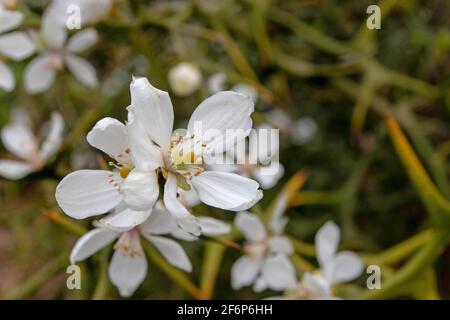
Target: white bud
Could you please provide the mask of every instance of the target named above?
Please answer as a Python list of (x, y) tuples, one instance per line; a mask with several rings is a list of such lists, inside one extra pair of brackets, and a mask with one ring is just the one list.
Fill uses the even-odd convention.
[(173, 67), (169, 72), (168, 77), (170, 86), (172, 90), (176, 95), (181, 96), (187, 96), (191, 94), (198, 89), (201, 83), (202, 79), (202, 75), (198, 67), (192, 64), (188, 63), (181, 63)]

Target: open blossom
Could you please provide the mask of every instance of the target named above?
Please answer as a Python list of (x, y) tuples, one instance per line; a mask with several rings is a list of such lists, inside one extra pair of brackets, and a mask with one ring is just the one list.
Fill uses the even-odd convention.
[(52, 0), (50, 5), (48, 11), (60, 25), (64, 26), (71, 23), (77, 26), (77, 21), (72, 21), (69, 19), (75, 19), (80, 18), (80, 26), (94, 23), (108, 15), (112, 7), (112, 0)]
[[(106, 117), (98, 121), (87, 136), (87, 140), (90, 145), (104, 152), (112, 158), (112, 170), (78, 170), (71, 173), (62, 180), (57, 187), (55, 196), (59, 205), (67, 215), (77, 219), (81, 219), (106, 213), (115, 208), (115, 213), (105, 218), (111, 228), (118, 228), (128, 229), (136, 226), (145, 221), (150, 215), (159, 195), (159, 191), (156, 173), (152, 171), (145, 172), (136, 170), (130, 150), (129, 137), (126, 125), (115, 119)], [(140, 199), (140, 207), (133, 206), (136, 198)], [(139, 185), (132, 182), (141, 177)]]
[[(146, 182), (144, 173), (158, 171), (165, 180), (163, 200), (167, 210), (177, 218), (179, 222), (184, 221), (184, 228), (194, 234), (199, 233), (198, 226), (190, 213), (177, 198), (177, 191), (179, 187), (183, 189), (194, 189), (201, 201), (208, 205), (227, 210), (236, 211), (244, 210), (252, 206), (261, 199), (262, 193), (256, 181), (232, 173), (208, 170), (204, 163), (207, 158), (222, 154), (232, 144), (243, 139), (249, 134), (252, 124), (250, 116), (253, 111), (253, 104), (249, 98), (235, 92), (220, 92), (201, 103), (191, 116), (186, 132), (173, 131), (174, 113), (169, 95), (165, 92), (154, 88), (146, 78), (133, 79), (131, 86), (131, 102), (127, 126), (130, 136), (131, 157), (136, 168), (130, 188), (141, 188)], [(141, 197), (136, 197), (131, 205), (139, 208), (147, 200)]]
[[(246, 240), (243, 251), (244, 255), (237, 260), (232, 267), (231, 274), (231, 280), (232, 288), (236, 290), (245, 286), (254, 285), (254, 290), (258, 292), (268, 288), (275, 290), (282, 290), (296, 279), (294, 272), (296, 272), (288, 257), (293, 251), (293, 247), (289, 240), (278, 233), (274, 233), (273, 236), (269, 236), (263, 223), (256, 215), (246, 212), (239, 212), (235, 219), (235, 225), (243, 234)], [(292, 272), (281, 272), (278, 268), (278, 264), (273, 262), (273, 260), (282, 262), (282, 266)]]
[[(356, 279), (362, 273), (364, 265), (362, 259), (358, 257), (355, 253), (348, 251), (337, 252), (340, 239), (340, 231), (338, 227), (334, 222), (330, 221), (325, 224), (317, 233), (315, 239), (316, 253), (320, 268), (315, 273), (304, 273), (302, 281), (298, 285), (289, 284), (285, 289), (285, 298), (304, 299), (340, 299), (333, 295), (333, 289), (336, 285)], [(295, 272), (288, 268), (278, 261), (274, 261), (275, 267), (282, 273), (289, 273), (295, 277)]]
[(8, 124), (2, 129), (1, 134), (2, 141), (6, 149), (19, 159), (15, 160), (6, 159), (0, 160), (0, 175), (8, 179), (17, 180), (22, 178), (33, 172), (40, 170), (46, 163), (57, 151), (61, 146), (64, 123), (62, 116), (56, 112), (52, 113), (50, 122), (45, 133), (41, 143), (39, 138), (34, 135), (31, 129), (30, 121), (26, 114), (21, 111), (17, 111), (13, 116), (12, 122)]
[(172, 90), (176, 95), (182, 97), (190, 95), (198, 89), (201, 84), (202, 80), (202, 75), (200, 69), (196, 66), (190, 63), (183, 62), (183, 63), (178, 64), (170, 69), (168, 76), (169, 83)]
[(34, 51), (35, 47), (33, 43), (29, 38), (26, 33), (17, 31), (8, 33), (7, 32), (12, 30), (21, 24), (23, 18), (23, 14), (17, 11), (9, 10), (11, 1), (0, 0), (0, 88), (9, 91), (13, 90), (15, 86), (15, 79), (13, 74), (7, 65), (1, 59), (2, 56), (9, 58), (15, 61), (19, 61), (24, 59), (31, 55)]
[(40, 32), (43, 43), (41, 43), (38, 35), (34, 33), (34, 37), (39, 50), (39, 55), (30, 62), (25, 70), (25, 85), (26, 91), (33, 94), (43, 92), (49, 89), (55, 79), (57, 72), (63, 70), (64, 66), (68, 68), (77, 80), (89, 88), (94, 88), (98, 86), (98, 82), (96, 72), (93, 66), (84, 59), (77, 55), (89, 48), (97, 42), (98, 36), (97, 32), (93, 29), (87, 29), (79, 32), (74, 35), (67, 41), (67, 31), (65, 26), (59, 25), (52, 15), (46, 12), (42, 19), (41, 28)]

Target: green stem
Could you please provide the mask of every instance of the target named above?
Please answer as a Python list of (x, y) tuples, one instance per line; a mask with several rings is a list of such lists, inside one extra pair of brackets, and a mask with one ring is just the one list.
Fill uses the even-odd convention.
[(222, 262), (222, 259), (226, 249), (226, 247), (214, 242), (207, 242), (203, 261), (200, 282), (200, 288), (204, 295), (206, 299), (211, 299), (213, 295), (218, 273)]

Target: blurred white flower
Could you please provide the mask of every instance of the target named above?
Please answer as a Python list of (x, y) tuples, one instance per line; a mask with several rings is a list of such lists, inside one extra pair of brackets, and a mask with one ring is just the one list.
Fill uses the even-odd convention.
[(33, 34), (40, 52), (38, 56), (29, 63), (25, 70), (25, 88), (28, 93), (40, 93), (48, 90), (53, 83), (57, 72), (61, 70), (66, 66), (72, 73), (78, 81), (90, 88), (94, 88), (98, 86), (98, 82), (96, 72), (93, 66), (87, 61), (77, 55), (89, 48), (97, 42), (98, 36), (97, 32), (93, 29), (87, 29), (79, 32), (72, 36), (66, 43), (67, 37), (67, 31), (65, 27), (58, 24), (47, 11), (42, 19), (40, 34), (45, 43), (41, 44), (39, 40), (39, 35)]
[[(318, 299), (322, 300), (337, 299), (341, 299), (333, 295), (333, 288), (338, 284), (347, 282), (356, 279), (363, 272), (364, 264), (361, 258), (356, 254), (349, 251), (337, 252), (340, 239), (340, 231), (338, 226), (333, 222), (329, 220), (317, 233), (315, 239), (316, 253), (320, 268), (312, 274), (308, 272), (304, 273), (302, 281), (294, 287), (292, 285), (286, 288), (284, 299)], [(291, 276), (295, 276), (295, 272), (283, 265), (282, 263), (275, 261), (275, 268), (279, 270), (283, 273), (291, 273)]]
[(168, 74), (168, 78), (170, 86), (173, 92), (178, 96), (183, 97), (188, 96), (195, 92), (200, 86), (202, 81), (202, 75), (200, 69), (196, 66), (190, 63), (184, 62), (178, 64), (170, 69)]
[(297, 145), (302, 145), (310, 141), (317, 131), (317, 124), (314, 119), (308, 117), (304, 117), (296, 120), (292, 120), (285, 112), (279, 109), (273, 109), (267, 113), (266, 116), (269, 122), (290, 138), (291, 142)]
[(27, 115), (21, 111), (16, 111), (11, 122), (2, 129), (1, 134), (2, 141), (6, 149), (21, 160), (0, 160), (0, 175), (8, 179), (17, 180), (22, 178), (33, 172), (39, 171), (53, 155), (57, 152), (61, 145), (64, 126), (64, 121), (62, 117), (59, 113), (55, 112), (51, 113), (51, 119), (41, 144), (39, 144), (39, 140), (32, 132), (30, 125), (30, 121)]
[[(106, 213), (115, 208), (115, 213), (106, 217), (110, 227), (122, 230), (133, 228), (146, 220), (151, 213), (153, 207), (159, 197), (159, 189), (155, 171), (144, 172), (136, 169), (133, 163), (129, 145), (127, 127), (118, 120), (111, 118), (102, 118), (87, 135), (87, 140), (90, 145), (108, 154), (115, 162), (109, 162), (115, 170), (81, 170), (75, 171), (66, 176), (57, 186), (55, 197), (59, 205), (66, 214), (76, 219), (81, 219)], [(139, 206), (136, 206), (136, 198), (140, 199)], [(136, 180), (140, 182), (135, 184)]]
[(13, 90), (15, 86), (15, 79), (13, 73), (6, 64), (2, 61), (1, 56), (9, 58), (15, 61), (20, 61), (28, 57), (35, 51), (35, 47), (33, 43), (26, 33), (22, 32), (15, 32), (5, 33), (12, 30), (21, 24), (23, 18), (23, 14), (17, 11), (11, 11), (7, 9), (11, 1), (2, 0), (0, 3), (0, 88), (9, 91)]
[(114, 246), (115, 251), (109, 266), (109, 276), (112, 283), (116, 286), (123, 297), (130, 297), (144, 280), (147, 274), (147, 260), (141, 244), (141, 237), (150, 242), (170, 264), (185, 271), (189, 272), (193, 269), (191, 263), (185, 251), (181, 245), (175, 241), (162, 235), (170, 235), (178, 228), (172, 216), (163, 211), (155, 209), (147, 220), (139, 226), (124, 232), (122, 232), (104, 227), (104, 222), (98, 223), (99, 227), (88, 232), (77, 241), (71, 253), (70, 258), (72, 265), (89, 257), (116, 240), (119, 239)]
[[(268, 288), (275, 290), (282, 290), (286, 288), (295, 286), (296, 282), (295, 270), (288, 257), (293, 251), (293, 246), (287, 238), (277, 233), (273, 233), (273, 236), (269, 236), (262, 221), (255, 215), (247, 212), (239, 212), (235, 219), (235, 225), (243, 234), (246, 240), (243, 250), (245, 254), (241, 257), (233, 264), (231, 272), (231, 282), (232, 288), (236, 290), (245, 286), (254, 285), (253, 289), (258, 292)], [(285, 269), (291, 272), (284, 272)]]
[[(186, 133), (172, 132), (174, 115), (171, 101), (168, 93), (154, 88), (146, 78), (133, 79), (131, 86), (131, 105), (129, 109), (129, 117), (127, 125), (130, 136), (130, 144), (131, 156), (137, 169), (144, 172), (153, 172), (158, 169), (166, 180), (164, 187), (164, 205), (180, 222), (184, 220), (184, 229), (190, 233), (198, 236), (200, 229), (195, 219), (177, 198), (178, 187), (185, 189), (193, 188), (202, 202), (208, 205), (227, 210), (236, 211), (248, 209), (261, 199), (262, 193), (257, 182), (253, 180), (232, 173), (207, 170), (203, 161), (213, 153), (217, 155), (223, 153), (227, 148), (226, 143), (232, 144), (245, 138), (249, 133), (252, 125), (252, 121), (250, 116), (253, 111), (253, 104), (250, 99), (240, 94), (232, 92), (221, 92), (207, 99), (197, 107), (190, 119)], [(138, 176), (129, 188), (139, 188), (144, 182)], [(215, 129), (216, 134), (207, 136), (211, 129)], [(136, 206), (143, 200), (136, 196)], [(200, 124), (201, 128), (196, 127)]]
[(48, 9), (49, 14), (51, 14), (57, 23), (62, 26), (66, 26), (70, 18), (73, 13), (71, 9), (74, 8), (79, 8), (79, 12), (81, 20), (80, 23), (81, 26), (98, 22), (101, 19), (108, 15), (111, 10), (112, 6), (112, 0), (53, 0), (50, 5)]
[[(227, 82), (227, 78), (226, 74), (222, 73), (215, 73), (208, 78), (207, 85), (209, 92), (213, 94), (225, 90), (225, 83)], [(259, 98), (257, 90), (252, 86), (248, 84), (244, 83), (238, 83), (229, 90), (240, 93), (251, 98), (255, 105)]]

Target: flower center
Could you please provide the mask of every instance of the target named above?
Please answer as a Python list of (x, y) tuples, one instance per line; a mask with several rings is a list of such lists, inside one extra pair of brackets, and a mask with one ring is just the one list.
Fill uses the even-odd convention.
[(123, 255), (132, 257), (137, 256), (143, 256), (143, 250), (140, 241), (140, 237), (138, 229), (133, 229), (129, 231), (122, 234), (118, 241), (114, 246), (114, 250), (120, 250)]
[(266, 240), (260, 242), (252, 244), (248, 244), (244, 245), (244, 251), (247, 255), (256, 260), (256, 259), (260, 259), (267, 253), (268, 249), (268, 244)]
[(168, 170), (178, 173), (188, 179), (198, 175), (205, 170), (203, 161), (204, 149), (207, 145), (202, 144), (200, 140), (196, 139), (194, 135), (190, 136), (175, 136), (171, 138), (169, 153), (169, 162), (170, 162)]

